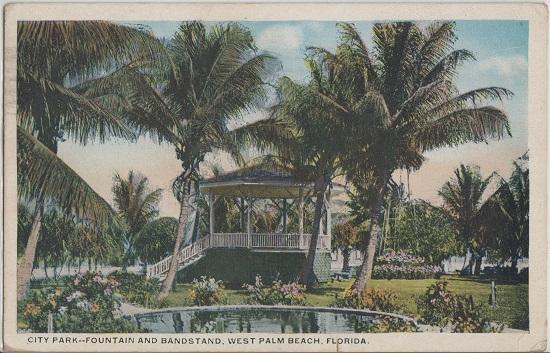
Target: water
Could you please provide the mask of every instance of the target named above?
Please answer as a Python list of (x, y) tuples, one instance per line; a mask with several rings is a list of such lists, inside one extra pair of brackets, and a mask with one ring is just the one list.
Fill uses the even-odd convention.
[[(272, 308), (256, 308), (250, 309), (241, 307), (237, 309), (219, 309), (213, 310), (193, 309), (177, 310), (153, 313), (139, 314), (135, 316), (138, 326), (146, 331), (156, 333), (347, 333), (372, 332), (383, 316), (367, 313), (353, 313), (338, 311), (320, 311), (312, 309), (293, 310)], [(385, 317), (386, 320), (400, 321), (402, 319)]]

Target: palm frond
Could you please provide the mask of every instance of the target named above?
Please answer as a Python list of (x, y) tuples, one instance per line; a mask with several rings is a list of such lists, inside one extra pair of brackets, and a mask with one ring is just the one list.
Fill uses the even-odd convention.
[(70, 138), (77, 142), (84, 144), (97, 138), (103, 143), (110, 135), (130, 139), (134, 138), (132, 131), (123, 123), (122, 119), (95, 100), (82, 95), (71, 89), (67, 88), (48, 79), (36, 77), (18, 70), (19, 77), (18, 84), (18, 94), (21, 98), (18, 102), (18, 124), (28, 127), (32, 127), (36, 131), (44, 130), (44, 126), (61, 129)]
[(441, 147), (451, 147), (468, 142), (484, 142), (490, 139), (503, 139), (506, 135), (511, 136), (508, 120), (506, 113), (499, 109), (489, 106), (477, 108), (467, 108), (455, 111), (445, 116), (418, 126), (412, 134), (413, 144), (423, 151), (426, 151)]
[(20, 196), (30, 199), (37, 198), (44, 198), (53, 200), (56, 205), (85, 219), (89, 219), (101, 225), (109, 224), (114, 214), (108, 203), (100, 196), (73, 170), (51, 151), (33, 136), (22, 128), (18, 127), (17, 131), (18, 157), (18, 192)]

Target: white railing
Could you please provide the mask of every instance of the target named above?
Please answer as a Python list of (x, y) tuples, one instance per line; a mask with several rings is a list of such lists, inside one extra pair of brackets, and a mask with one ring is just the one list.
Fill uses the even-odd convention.
[[(311, 238), (311, 234), (304, 234), (301, 236), (296, 233), (288, 233), (284, 234), (276, 233), (253, 233), (249, 235), (246, 233), (216, 233), (206, 236), (191, 244), (181, 249), (178, 255), (178, 264), (183, 264), (196, 257), (209, 248), (263, 248), (308, 250)], [(148, 268), (148, 277), (157, 277), (168, 271), (172, 257), (173, 256), (169, 256)], [(319, 235), (317, 245), (317, 249), (323, 249), (330, 250), (330, 235)]]
[[(206, 236), (191, 244), (181, 249), (178, 255), (178, 263), (181, 264), (198, 255), (210, 247), (210, 236)], [(168, 271), (169, 269), (172, 256), (169, 256), (164, 259), (148, 268), (148, 277), (156, 277)]]
[(248, 247), (248, 233), (214, 233), (212, 237), (211, 247), (216, 248), (223, 248), (230, 247), (228, 248), (241, 247)]

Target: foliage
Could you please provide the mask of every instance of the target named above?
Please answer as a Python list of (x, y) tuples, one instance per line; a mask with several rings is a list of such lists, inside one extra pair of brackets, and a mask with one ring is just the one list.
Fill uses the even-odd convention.
[(408, 253), (423, 257), (430, 264), (439, 265), (444, 260), (451, 256), (454, 256), (462, 253), (462, 245), (457, 239), (456, 231), (446, 212), (442, 209), (432, 205), (428, 202), (423, 200), (411, 200), (413, 201), (403, 203), (398, 211), (397, 217), (391, 236), (399, 239), (399, 247)]
[(163, 259), (173, 251), (173, 248), (176, 237), (178, 222), (176, 218), (172, 217), (160, 217), (146, 224), (137, 237), (134, 245), (137, 250), (138, 248), (137, 254), (140, 259), (146, 263), (155, 263)]
[(355, 248), (358, 246), (360, 238), (359, 237), (359, 228), (349, 221), (343, 221), (345, 222), (340, 222), (333, 225), (331, 243), (333, 250), (340, 249), (340, 250), (345, 249)]
[(529, 237), (529, 178), (528, 157), (527, 153), (513, 163), (514, 169), (512, 175), (508, 181), (501, 178), (499, 187), (489, 198), (482, 207), (480, 211), (481, 217), (481, 231), (489, 241), (488, 245), (490, 257), (502, 261), (511, 261), (513, 271), (517, 271), (517, 260), (522, 257), (528, 257)]
[(382, 279), (415, 279), (436, 278), (440, 277), (443, 272), (442, 268), (437, 265), (426, 264), (423, 257), (407, 254), (402, 252), (396, 253), (393, 252), (377, 258), (373, 271), (373, 278)]
[(26, 245), (30, 231), (32, 222), (32, 216), (27, 205), (22, 203), (18, 203), (17, 208), (17, 253), (18, 257), (23, 255), (25, 250)]
[(194, 279), (192, 283), (192, 288), (189, 295), (189, 299), (193, 305), (200, 306), (206, 306), (222, 304), (225, 300), (224, 286), (221, 281), (217, 281), (213, 278), (208, 278), (205, 276), (203, 276), (198, 279)]
[(124, 298), (128, 302), (144, 306), (148, 308), (154, 308), (161, 307), (165, 304), (162, 302), (158, 302), (156, 298), (158, 294), (160, 286), (160, 282), (154, 278), (150, 278), (144, 275), (121, 271), (117, 271), (110, 274), (110, 277), (115, 278), (119, 285), (117, 288), (118, 291)]
[(119, 283), (113, 276), (103, 276), (100, 272), (88, 272), (66, 278), (63, 286), (46, 288), (33, 291), (23, 303), (23, 314), (33, 332), (46, 332), (48, 312), (53, 315), (54, 332), (81, 332), (92, 333), (115, 332), (134, 332), (139, 331), (132, 322), (122, 318), (119, 309), (122, 298), (118, 292)]
[(391, 290), (380, 288), (366, 288), (364, 291), (360, 292), (352, 288), (348, 288), (341, 297), (337, 295), (332, 306), (339, 307), (345, 307), (357, 309), (366, 309), (375, 311), (390, 312), (395, 312), (399, 310), (399, 307), (396, 302), (398, 298), (396, 293)]
[(472, 296), (458, 295), (453, 293), (447, 288), (448, 282), (443, 280), (431, 285), (423, 296), (418, 299), (417, 303), (422, 319), (425, 323), (442, 327), (450, 325), (452, 332), (471, 333), (489, 332), (493, 330), (481, 306), (475, 304)]
[(112, 188), (114, 206), (120, 221), (120, 228), (117, 232), (122, 246), (124, 255), (122, 261), (124, 268), (134, 264), (139, 255), (137, 252), (136, 243), (138, 239), (142, 234), (142, 230), (157, 217), (159, 212), (158, 207), (163, 189), (150, 190), (148, 178), (141, 174), (130, 171), (127, 178), (123, 178), (117, 172), (114, 176), (114, 182)]
[(434, 22), (426, 26), (411, 22), (387, 22), (373, 25), (373, 48), (369, 49), (354, 25), (347, 23), (340, 24), (340, 37), (336, 50), (331, 52), (323, 48), (308, 48), (308, 62), (313, 80), (317, 86), (323, 88), (319, 95), (325, 109), (333, 110), (331, 126), (345, 125), (340, 146), (345, 146), (346, 152), (340, 161), (348, 180), (356, 187), (370, 185), (374, 197), (368, 198), (364, 207), (371, 210), (369, 217), (370, 229), (367, 256), (357, 278), (356, 287), (361, 290), (372, 269), (382, 219), (384, 198), (391, 175), (398, 169), (414, 170), (422, 167), (425, 152), (445, 147), (452, 147), (468, 142), (485, 142), (490, 139), (500, 139), (510, 134), (508, 118), (505, 112), (492, 106), (490, 102), (511, 96), (511, 91), (498, 87), (488, 87), (460, 93), (456, 85), (457, 67), (466, 61), (473, 59), (473, 53), (462, 49), (455, 50), (455, 24), (451, 22)]
[(380, 333), (403, 332), (416, 332), (417, 328), (413, 322), (404, 320), (399, 318), (383, 316), (375, 318), (373, 321), (363, 321), (359, 320), (355, 317), (352, 317), (350, 324), (356, 333)]
[(465, 250), (470, 250), (473, 255), (471, 261), (476, 260), (476, 265), (475, 274), (479, 275), (479, 267), (488, 243), (487, 233), (481, 231), (480, 226), (483, 220), (480, 210), (483, 204), (482, 199), (485, 191), (493, 178), (493, 174), (486, 178), (482, 177), (478, 166), (467, 166), (462, 164), (454, 172), (454, 176), (450, 181), (446, 182), (440, 190), (439, 194), (443, 200), (444, 206), (448, 213), (452, 221)]
[(269, 288), (263, 284), (261, 276), (257, 275), (254, 285), (248, 284), (244, 284), (243, 287), (248, 293), (248, 304), (273, 305), (305, 305), (305, 298), (304, 294), (305, 290), (305, 286), (302, 285), (295, 282), (290, 282), (285, 284), (280, 280), (274, 280)]

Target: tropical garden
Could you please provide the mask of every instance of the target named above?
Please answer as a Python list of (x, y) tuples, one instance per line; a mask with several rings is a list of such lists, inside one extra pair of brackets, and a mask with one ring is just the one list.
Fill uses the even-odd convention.
[[(440, 203), (411, 197), (409, 188), (395, 178), (399, 172), (412, 173), (422, 168), (429, 152), (471, 143), (487, 143), (512, 136), (508, 114), (495, 103), (512, 97), (512, 92), (502, 87), (483, 87), (464, 92), (457, 88), (458, 67), (475, 57), (469, 50), (455, 48), (455, 24), (448, 22), (421, 24), (409, 22), (375, 24), (371, 33), (360, 33), (353, 23), (338, 24), (339, 40), (335, 50), (309, 46), (303, 55), (309, 78), (302, 83), (280, 74), (278, 59), (258, 47), (250, 31), (239, 22), (207, 26), (200, 22), (183, 22), (172, 38), (161, 40), (142, 27), (98, 21), (70, 22), (19, 22), (17, 54), (17, 168), (18, 172), (17, 267), (18, 323), (20, 330), (67, 332), (136, 332), (141, 330), (125, 317), (124, 305), (148, 308), (231, 304), (328, 306), (404, 313), (428, 325), (456, 332), (495, 332), (505, 328), (528, 329), (527, 268), (520, 270), (517, 263), (528, 258), (529, 230), (529, 175), (528, 152), (511, 162), (511, 176), (482, 175), (479, 166), (460, 164), (443, 185), (436, 185)], [(177, 281), (178, 254), (184, 243), (185, 228), (195, 208), (200, 208), (199, 234), (207, 233), (209, 207), (198, 186), (207, 174), (219, 174), (221, 169), (206, 170), (205, 157), (223, 150), (240, 167), (269, 162), (314, 185), (306, 200), (304, 225), (312, 237), (298, 277), (291, 282), (257, 276), (255, 282), (229, 288), (222, 280), (201, 276), (187, 282)], [(84, 145), (116, 139), (137, 144), (144, 136), (171, 147), (181, 168), (170, 188), (180, 207), (178, 217), (160, 217), (161, 189), (154, 187), (138, 167), (123, 176), (114, 171), (110, 204), (58, 156), (59, 145), (68, 140)], [(346, 201), (332, 227), (332, 248), (344, 256), (343, 270), (350, 268), (350, 252), (359, 249), (362, 259), (350, 278), (318, 283), (313, 273), (325, 195), (338, 182), (345, 183)], [(240, 204), (226, 200), (216, 203), (217, 229), (230, 231), (243, 222)], [(279, 222), (276, 205), (257, 208), (254, 229), (274, 230)], [(162, 280), (146, 276), (146, 267), (172, 255), (168, 271)], [(261, 105), (269, 105), (269, 117), (235, 127), (235, 122)], [(464, 256), (464, 264), (458, 273), (446, 273), (442, 264), (452, 256)], [(490, 301), (492, 281), (498, 288), (498, 302)], [(289, 227), (297, 227), (296, 218), (289, 214)], [(372, 36), (373, 47), (366, 46), (365, 37)], [(390, 325), (386, 330), (411, 330)], [(106, 265), (115, 270), (101, 272)], [(481, 267), (484, 260), (494, 265)]]

